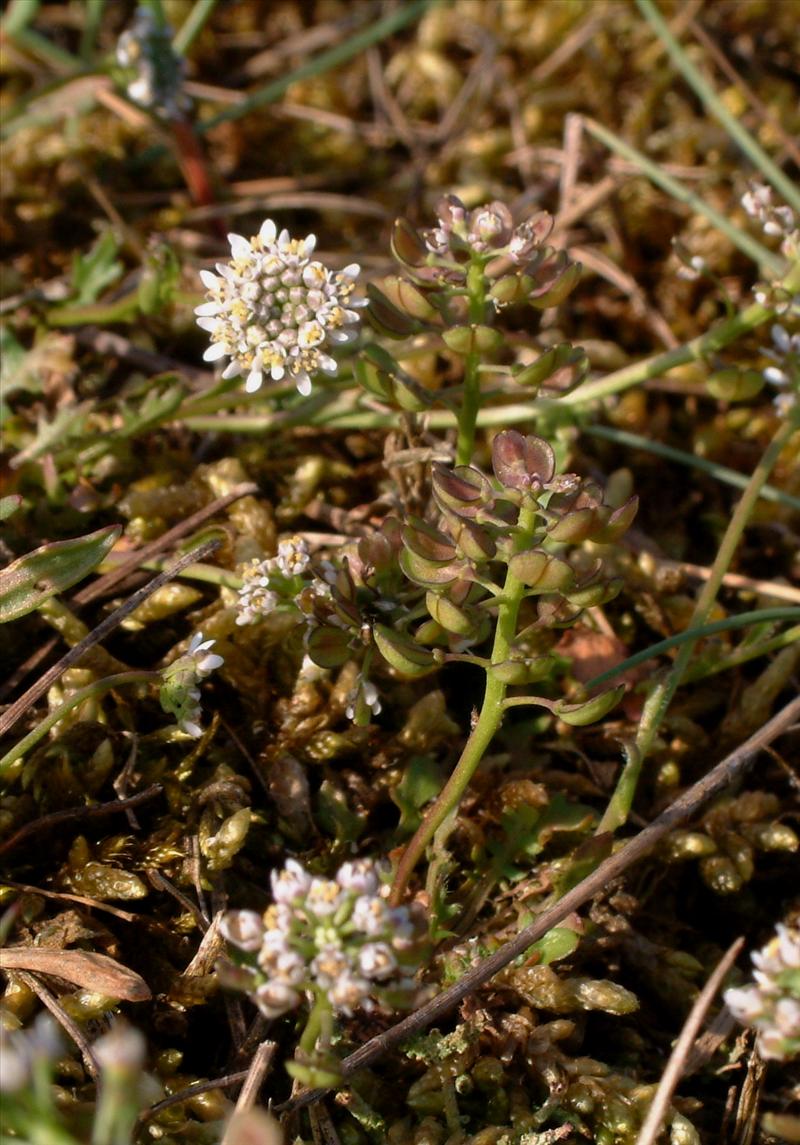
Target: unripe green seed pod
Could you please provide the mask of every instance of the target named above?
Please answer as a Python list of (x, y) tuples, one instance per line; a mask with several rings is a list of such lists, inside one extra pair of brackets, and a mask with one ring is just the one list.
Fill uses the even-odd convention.
[(710, 393), (721, 400), (730, 401), (743, 401), (751, 399), (759, 394), (765, 385), (764, 377), (760, 371), (753, 369), (743, 369), (733, 366), (716, 371), (707, 378), (706, 385)]

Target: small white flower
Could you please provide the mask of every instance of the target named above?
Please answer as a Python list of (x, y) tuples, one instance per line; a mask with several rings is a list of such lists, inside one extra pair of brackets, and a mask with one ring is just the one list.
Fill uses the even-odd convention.
[(350, 1016), (358, 1009), (362, 1009), (368, 1012), (374, 1007), (369, 998), (370, 984), (366, 980), (355, 975), (349, 971), (345, 971), (332, 983), (328, 991), (328, 996), (335, 1010)]
[(276, 565), (279, 571), (288, 577), (299, 575), (305, 572), (309, 565), (311, 559), (307, 542), (302, 537), (294, 536), (279, 542), (277, 555), (275, 559)]
[(375, 895), (379, 891), (381, 884), (376, 865), (371, 859), (357, 859), (343, 864), (337, 873), (336, 880), (343, 889), (356, 892), (360, 895)]
[(779, 925), (775, 936), (760, 950), (752, 953), (755, 984), (726, 991), (725, 1001), (732, 1014), (742, 1023), (756, 1028), (759, 1053), (764, 1059), (789, 1060), (800, 1054), (800, 933), (797, 929)]
[(380, 980), (390, 977), (395, 971), (397, 967), (397, 959), (389, 946), (385, 943), (370, 943), (362, 947), (359, 953), (359, 968), (362, 974), (368, 979)]
[(342, 890), (336, 881), (319, 878), (313, 878), (305, 898), (305, 905), (307, 909), (318, 917), (326, 917), (334, 913), (340, 905), (342, 900)]
[(282, 903), (291, 905), (305, 897), (312, 883), (311, 877), (296, 860), (289, 859), (282, 870), (278, 872), (273, 871), (270, 875), (274, 901), (278, 903)]
[(210, 651), (216, 642), (213, 638), (204, 641), (202, 632), (198, 632), (192, 637), (186, 654), (194, 659), (197, 678), (202, 679), (224, 663), (224, 657)]
[(271, 1019), (277, 1018), (297, 1006), (301, 1000), (301, 994), (286, 982), (277, 980), (267, 982), (256, 988), (255, 999), (259, 1008), (264, 1016)]
[(326, 346), (350, 340), (358, 320), (357, 309), (364, 304), (351, 299), (360, 267), (353, 263), (336, 272), (311, 258), (317, 241), (312, 234), (301, 240), (292, 240), (285, 229), (278, 233), (274, 221), (267, 219), (252, 239), (230, 233), (231, 262), (217, 265), (217, 276), (205, 270), (200, 274), (207, 291), (207, 301), (195, 309), (198, 325), (210, 334), (212, 343), (202, 357), (210, 362), (231, 358), (222, 375), (226, 378), (244, 375), (246, 392), (258, 391), (266, 375), (276, 382), (288, 376), (304, 397), (311, 393), (311, 375), (319, 371), (336, 374), (337, 361), (326, 352)]
[(265, 931), (264, 923), (260, 915), (253, 911), (245, 910), (233, 910), (225, 913), (220, 921), (219, 928), (221, 935), (230, 943), (245, 951), (254, 952), (260, 949)]

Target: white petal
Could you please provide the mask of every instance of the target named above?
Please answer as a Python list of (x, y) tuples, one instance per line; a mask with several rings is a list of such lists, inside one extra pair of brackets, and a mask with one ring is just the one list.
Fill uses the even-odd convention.
[(227, 236), (231, 247), (231, 251), (234, 258), (247, 258), (251, 256), (253, 252), (250, 244), (248, 240), (242, 236), (232, 233)]
[(234, 358), (226, 367), (221, 375), (223, 379), (227, 380), (228, 379), (239, 376), (242, 372), (241, 366), (237, 359)]
[(296, 375), (296, 387), (301, 396), (307, 397), (311, 394), (312, 386), (311, 379), (307, 373)]
[(224, 311), (224, 305), (216, 302), (207, 302), (195, 308), (194, 311), (195, 315), (202, 317), (217, 315)]
[(276, 225), (272, 219), (265, 219), (260, 228), (259, 235), (263, 243), (267, 244), (272, 243), (275, 239), (277, 231)]
[(359, 264), (353, 263), (354, 264), (349, 264), (339, 272), (342, 276), (351, 279), (355, 279), (359, 274), (361, 269)]
[(219, 278), (207, 269), (201, 269), (199, 273), (202, 283), (210, 290), (216, 290), (221, 284)]
[(218, 360), (227, 354), (227, 347), (222, 343), (215, 343), (208, 348), (203, 355), (203, 360), (210, 362), (216, 361)]
[(285, 369), (282, 363), (276, 363), (271, 366), (271, 376), (272, 380), (279, 381), (283, 379), (285, 375)]
[(302, 250), (305, 255), (308, 256), (313, 252), (316, 246), (317, 240), (315, 234), (309, 234), (302, 244)]
[(202, 316), (197, 319), (198, 327), (212, 334), (219, 326), (219, 322), (210, 316)]
[(246, 392), (251, 393), (255, 392), (261, 387), (263, 379), (261, 366), (257, 368), (253, 368), (248, 375), (246, 380), (245, 387)]

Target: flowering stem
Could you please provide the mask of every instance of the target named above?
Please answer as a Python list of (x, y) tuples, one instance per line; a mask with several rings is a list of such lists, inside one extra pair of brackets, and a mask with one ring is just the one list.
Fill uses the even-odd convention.
[(50, 713), (26, 736), (15, 745), (0, 761), (0, 776), (33, 747), (71, 710), (89, 699), (100, 695), (112, 689), (132, 683), (157, 681), (160, 677), (160, 673), (155, 671), (131, 670), (101, 679), (79, 690), (69, 697), (57, 708)]
[(332, 1009), (325, 995), (320, 993), (315, 1000), (299, 1043), (299, 1050), (311, 1057), (320, 1038), (327, 1041), (331, 1028)]
[[(598, 827), (598, 833), (613, 831), (626, 822), (635, 794), (644, 761), (650, 752), (666, 712), (691, 660), (695, 645), (694, 639), (683, 644), (668, 674), (656, 683), (646, 701), (634, 744), (610, 801)], [(764, 484), (788, 441), (800, 427), (800, 404), (795, 403), (786, 420), (782, 422), (749, 480), (748, 485), (733, 514), (721, 543), (709, 576), (699, 596), (688, 627), (694, 628), (704, 624), (715, 601), (724, 576), (729, 567)]]
[[(417, 831), (401, 856), (393, 882), (390, 901), (396, 907), (403, 897), (413, 870), (433, 836), (442, 844), (452, 828), (450, 822), (440, 835), (440, 830), (459, 803), (503, 719), (507, 685), (496, 676), (490, 664), (486, 670), (486, 686), (480, 713), (474, 724), (455, 769), (440, 793), (428, 809)], [(508, 659), (516, 632), (519, 609), (526, 590), (525, 585), (508, 568), (498, 609), (496, 628), (491, 657), (492, 664), (498, 664)], [(522, 505), (519, 516), (520, 551), (535, 528), (536, 518), (535, 506)]]
[[(481, 403), (480, 384), (480, 353), (475, 349), (466, 355), (463, 388), (463, 396), (458, 416), (458, 435), (456, 453), (456, 465), (469, 465), (473, 457), (476, 426)], [(479, 324), (484, 316), (485, 300), (485, 281), (482, 263), (476, 260), (471, 263), (467, 275), (467, 289), (469, 300), (468, 321), (473, 326)]]
[[(720, 323), (702, 335), (676, 348), (632, 364), (595, 381), (582, 385), (570, 394), (564, 395), (559, 401), (568, 405), (581, 404), (618, 393), (649, 379), (661, 376), (666, 371), (716, 352), (775, 317), (775, 310), (755, 302), (734, 317)], [(800, 290), (800, 260), (796, 260), (777, 284), (791, 295)]]

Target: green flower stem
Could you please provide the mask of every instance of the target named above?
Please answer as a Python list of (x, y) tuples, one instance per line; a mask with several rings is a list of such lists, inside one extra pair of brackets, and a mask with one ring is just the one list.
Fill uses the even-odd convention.
[[(456, 767), (444, 787), (426, 812), (417, 831), (401, 856), (392, 886), (390, 902), (397, 906), (403, 897), (413, 870), (433, 837), (437, 834), (437, 842), (445, 841), (438, 833), (460, 802), (492, 739), (502, 723), (507, 687), (493, 672), (490, 664), (486, 671), (486, 686), (480, 713), (472, 728)], [(491, 659), (494, 665), (508, 659), (516, 633), (519, 609), (527, 588), (508, 568), (499, 605)], [(522, 538), (532, 535), (536, 522), (536, 510), (534, 505), (524, 505), (520, 510), (518, 528)], [(449, 834), (450, 822), (445, 831)]]
[(320, 993), (316, 997), (304, 1030), (299, 1042), (299, 1049), (310, 1058), (313, 1054), (320, 1038), (325, 1042), (329, 1039), (332, 1023), (332, 1009), (330, 1003), (324, 994)]
[(750, 235), (732, 223), (728, 216), (718, 211), (663, 170), (661, 166), (627, 143), (599, 123), (587, 117), (583, 117), (582, 121), (587, 131), (606, 146), (634, 165), (656, 185), (679, 202), (683, 202), (695, 212), (706, 218), (739, 249), (761, 267), (776, 275), (783, 269), (783, 260)]
[[(696, 643), (694, 639), (683, 644), (668, 674), (656, 682), (646, 701), (634, 744), (611, 799), (598, 828), (598, 833), (615, 830), (626, 822), (635, 794), (643, 764), (651, 750), (670, 703), (687, 669)], [(785, 421), (780, 426), (753, 473), (747, 487), (732, 516), (711, 569), (711, 575), (702, 588), (688, 627), (696, 628), (705, 622), (749, 520), (762, 488), (786, 444), (800, 426), (800, 404), (796, 403)]]
[(637, 5), (666, 48), (673, 62), (697, 95), (705, 107), (720, 123), (753, 164), (794, 209), (800, 211), (800, 193), (797, 186), (773, 161), (764, 151), (756, 140), (744, 127), (709, 84), (673, 35), (665, 20), (652, 0), (637, 0)]
[[(563, 404), (576, 405), (611, 396), (649, 379), (655, 378), (676, 367), (700, 359), (721, 349), (776, 317), (774, 310), (755, 303), (733, 318), (723, 321), (702, 335), (676, 348), (629, 365), (602, 378), (585, 384), (560, 399)], [(793, 262), (778, 285), (793, 294), (800, 290), (800, 260)]]
[(131, 670), (101, 679), (77, 691), (43, 719), (39, 724), (0, 759), (0, 776), (7, 772), (9, 768), (39, 742), (48, 732), (74, 708), (87, 700), (101, 695), (110, 690), (128, 684), (154, 682), (160, 680), (160, 673), (155, 671)]
[[(480, 380), (480, 353), (474, 350), (466, 354), (462, 401), (457, 415), (458, 425), (458, 435), (456, 451), (456, 465), (469, 465), (474, 454), (475, 432), (481, 403)], [(474, 326), (480, 324), (484, 316), (486, 286), (482, 262), (475, 260), (471, 264), (467, 273), (467, 291), (469, 299), (468, 322)]]

